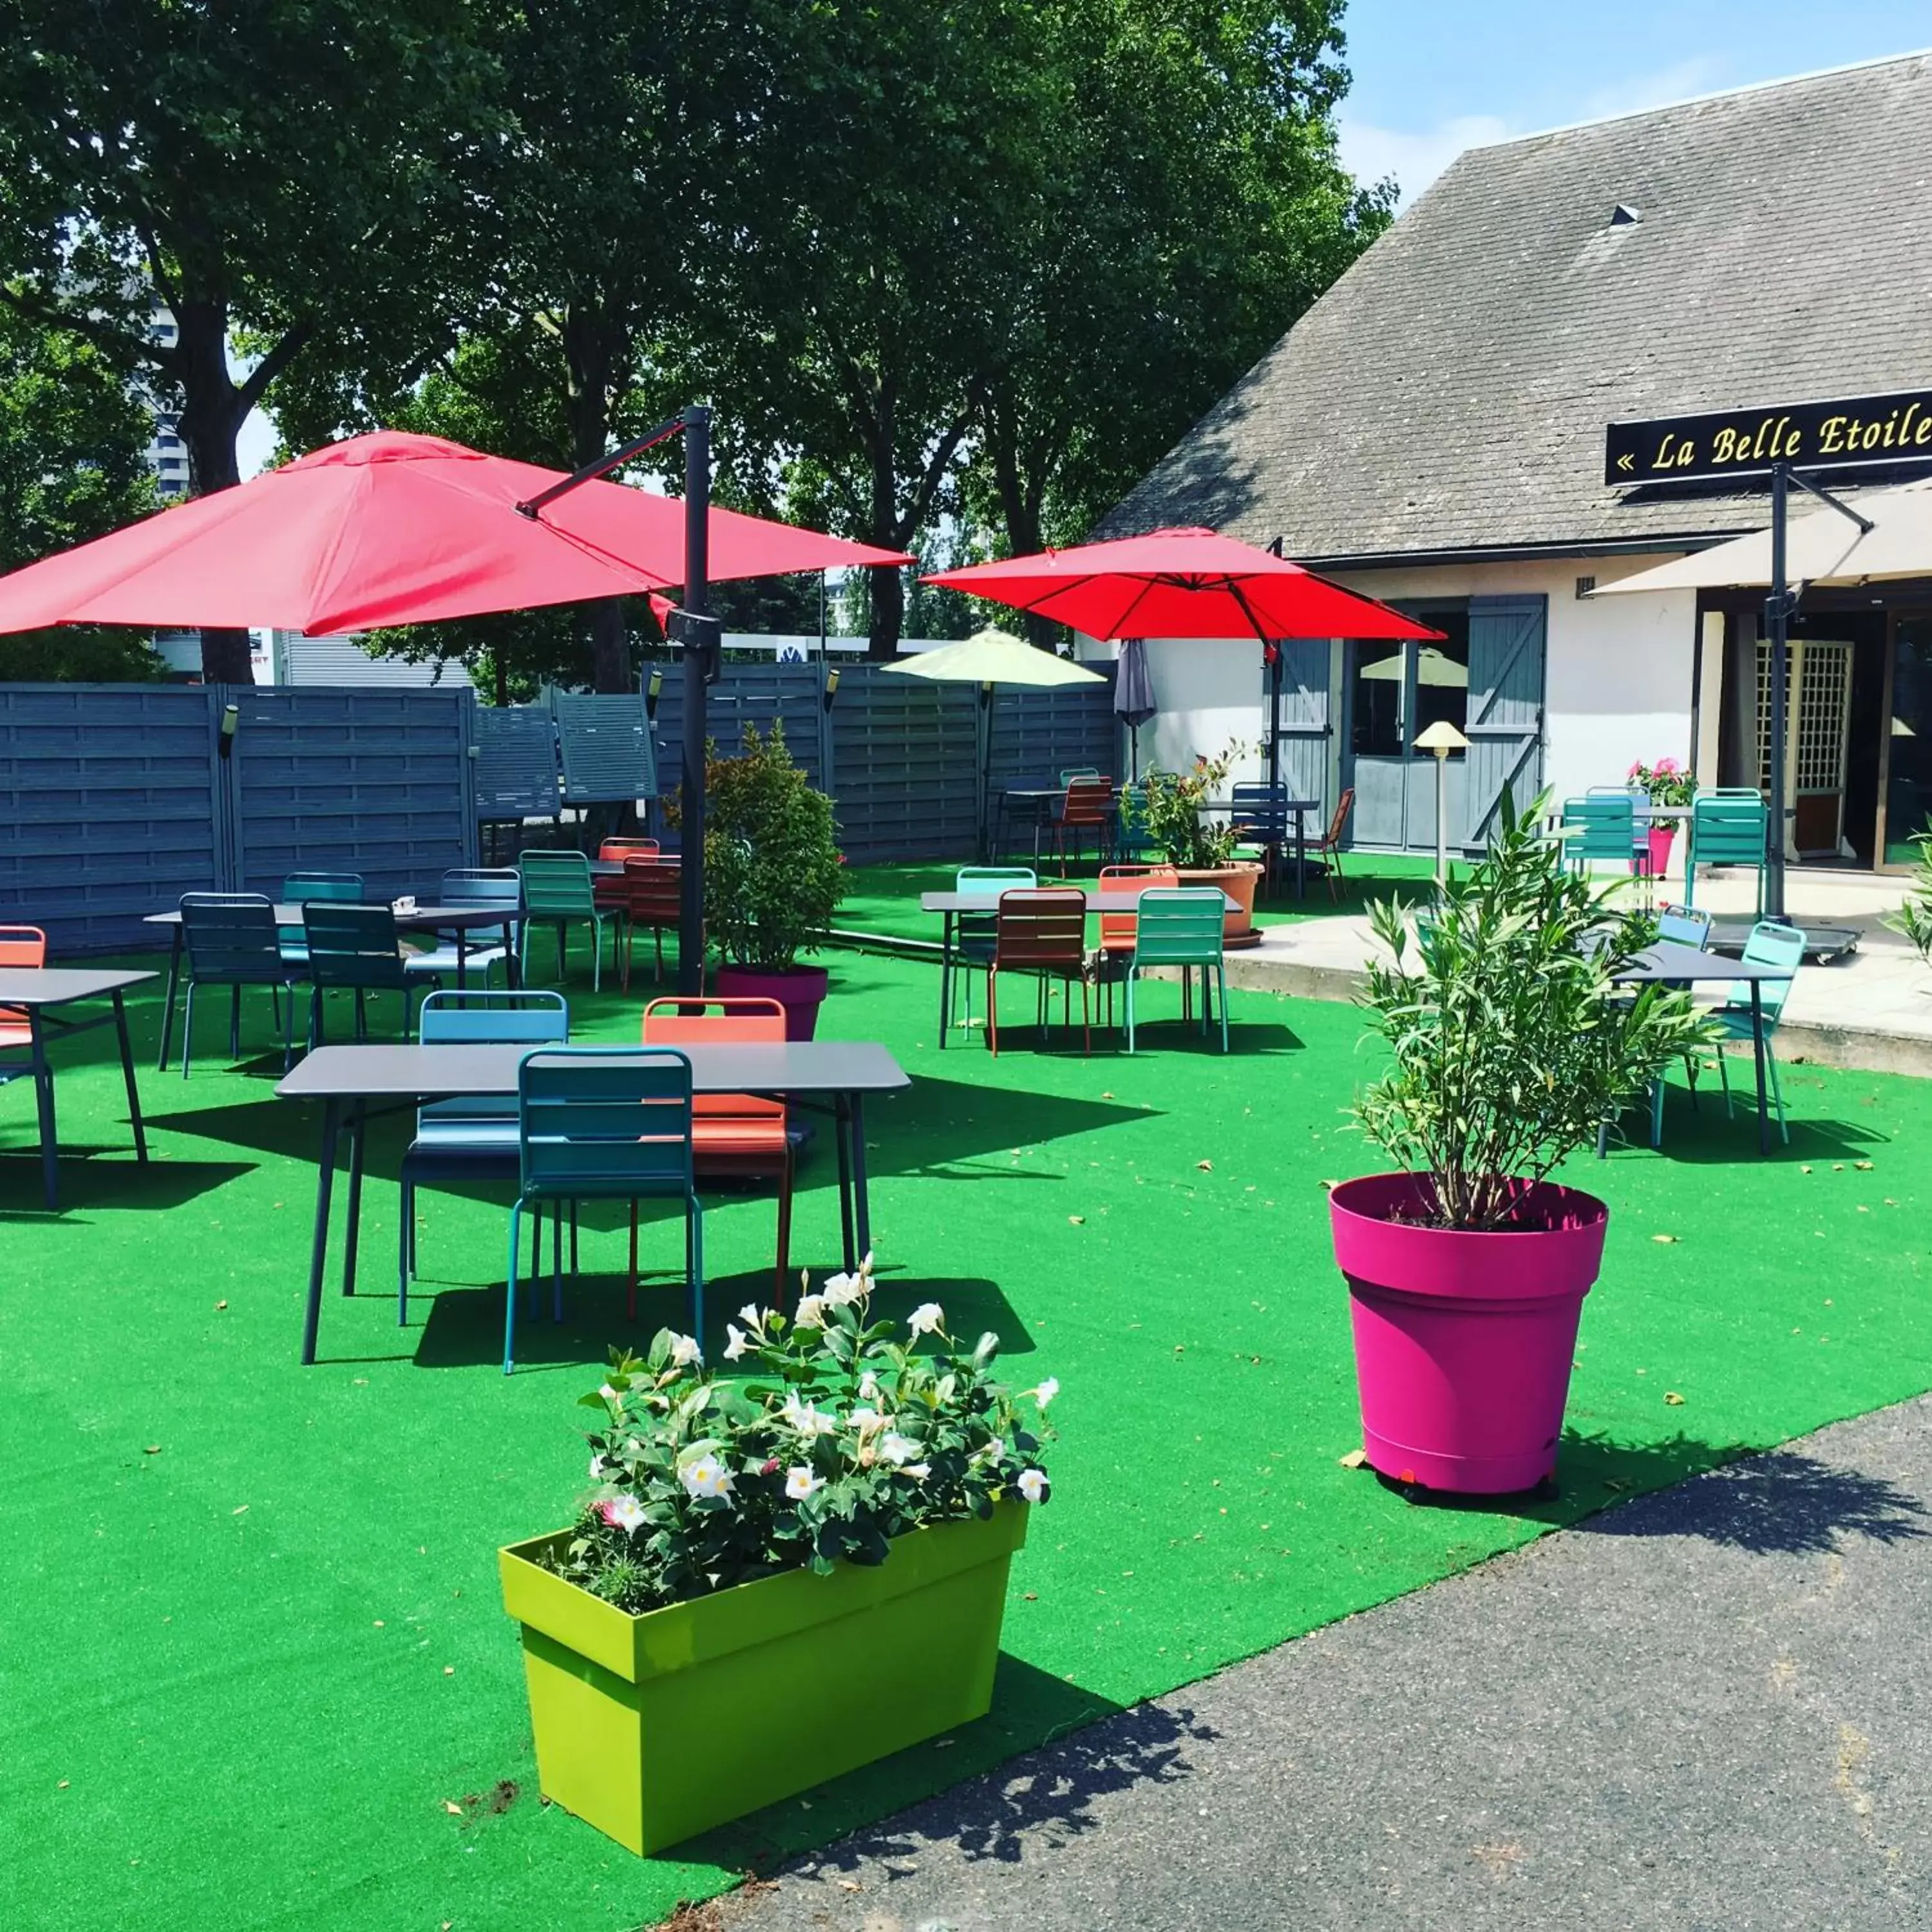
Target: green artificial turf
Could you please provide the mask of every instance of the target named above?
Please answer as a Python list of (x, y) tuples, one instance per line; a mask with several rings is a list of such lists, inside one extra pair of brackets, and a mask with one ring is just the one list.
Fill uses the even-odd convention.
[[(158, 1160), (145, 1174), (130, 1162), (105, 1032), (68, 1048), (60, 1076), (66, 1211), (41, 1214), (26, 1084), (0, 1096), (0, 1459), (6, 1474), (0, 1657), (0, 1925), (194, 1932), (273, 1927), (591, 1931), (651, 1924), (761, 1860), (832, 1837), (1034, 1744), (1714, 1462), (1920, 1390), (1932, 1358), (1924, 1252), (1932, 1088), (1904, 1078), (1789, 1070), (1792, 1147), (1761, 1162), (1751, 1125), (1672, 1092), (1665, 1155), (1630, 1149), (1572, 1172), (1613, 1206), (1603, 1280), (1586, 1307), (1558, 1502), (1532, 1509), (1414, 1506), (1340, 1460), (1358, 1441), (1345, 1294), (1330, 1259), (1322, 1183), (1378, 1165), (1343, 1114), (1366, 1060), (1350, 1008), (1238, 992), (1227, 1059), (1170, 1021), (1148, 1027), (1141, 1054), (1036, 1053), (1019, 1029), (997, 1063), (974, 1044), (935, 1050), (936, 971), (925, 962), (836, 953), (824, 1033), (888, 1041), (916, 1084), (870, 1113), (874, 1234), (892, 1312), (936, 1299), (960, 1334), (999, 1330), (1016, 1378), (1060, 1378), (1054, 1494), (1016, 1565), (992, 1717), (661, 1859), (640, 1862), (536, 1797), (517, 1640), (496, 1595), (495, 1548), (566, 1520), (583, 1472), (578, 1412), (604, 1346), (677, 1318), (676, 1223), (653, 1222), (645, 1255), (660, 1270), (636, 1330), (622, 1320), (622, 1234), (604, 1216), (563, 1325), (523, 1324), (518, 1375), (500, 1375), (502, 1206), (426, 1196), (423, 1291), (399, 1330), (392, 1294), (399, 1122), (374, 1142), (359, 1294), (328, 1294), (317, 1366), (297, 1366), (317, 1120), (272, 1096), (273, 1060), (227, 1070), (213, 1020), (194, 1078), (141, 1074)], [(712, 1327), (769, 1282), (772, 1203), (754, 1194), (707, 1210)], [(832, 1155), (822, 1137), (804, 1164), (794, 1252), (818, 1270), (837, 1262)], [(634, 1038), (637, 1000), (571, 988), (580, 1037)], [(778, 1718), (743, 1748), (812, 1757)], [(137, 1010), (146, 1060), (158, 1014), (152, 998)], [(1144, 1010), (1172, 1015), (1173, 986), (1151, 988)]]

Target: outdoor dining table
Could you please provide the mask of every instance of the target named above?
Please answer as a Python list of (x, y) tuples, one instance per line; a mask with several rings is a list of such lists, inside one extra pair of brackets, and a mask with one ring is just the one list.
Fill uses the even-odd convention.
[[(452, 933), (457, 941), (459, 981), (466, 968), (468, 933), (480, 929), (499, 928), (505, 932), (507, 978), (512, 988), (520, 986), (520, 962), (515, 947), (508, 944), (510, 928), (519, 921), (520, 915), (502, 904), (471, 904), (457, 905), (422, 904), (394, 914), (398, 932)], [(171, 941), (158, 1066), (164, 1072), (169, 1064), (184, 943), (182, 915), (178, 909), (146, 915), (143, 922), (169, 929)], [(300, 928), (304, 921), (301, 904), (277, 904), (272, 908), (278, 926)]]
[[(945, 1049), (955, 956), (953, 944), (956, 918), (962, 913), (997, 913), (1000, 896), (998, 892), (941, 890), (925, 892), (920, 900), (922, 912), (943, 915), (940, 1046)], [(1090, 915), (1134, 913), (1138, 910), (1138, 890), (1102, 890), (1085, 892), (1085, 911)], [(1224, 910), (1239, 910), (1238, 902), (1222, 893)]]
[(1742, 983), (1748, 986), (1752, 1021), (1760, 1153), (1768, 1156), (1771, 1148), (1762, 987), (1766, 982), (1787, 982), (1794, 976), (1790, 968), (1719, 956), (1679, 942), (1660, 940), (1643, 950), (1628, 967), (1616, 976), (1619, 982), (1693, 984), (1702, 982)]
[[(45, 1202), (49, 1212), (58, 1211), (58, 1152), (52, 1068), (46, 1052), (50, 1037), (62, 1038), (112, 1022), (116, 1031), (137, 1160), (145, 1164), (148, 1157), (129, 1038), (124, 998), (127, 988), (155, 978), (153, 972), (78, 968), (0, 968), (0, 1007), (24, 1010), (28, 1028), (29, 1060), (25, 1068), (0, 1065), (0, 1082), (23, 1072), (32, 1076), (35, 1090)], [(112, 1011), (83, 1018), (65, 1017), (62, 1008), (104, 997), (110, 1000)]]
[[(440, 1100), (467, 1096), (512, 1098), (518, 1094), (519, 1063), (532, 1048), (518, 1044), (452, 1042), (446, 1044), (344, 1044), (311, 1051), (277, 1086), (278, 1097), (322, 1102), (322, 1123), (314, 1227), (302, 1356), (304, 1365), (314, 1362), (329, 1231), (333, 1181), (342, 1132), (349, 1129), (351, 1147), (343, 1293), (353, 1294), (366, 1121), (376, 1116)], [(838, 1155), (844, 1264), (849, 1271), (871, 1248), (863, 1103), (866, 1095), (902, 1090), (911, 1082), (888, 1049), (879, 1042), (814, 1040), (734, 1043), (680, 1042), (678, 1049), (690, 1059), (695, 1094), (828, 1095), (832, 1102)]]

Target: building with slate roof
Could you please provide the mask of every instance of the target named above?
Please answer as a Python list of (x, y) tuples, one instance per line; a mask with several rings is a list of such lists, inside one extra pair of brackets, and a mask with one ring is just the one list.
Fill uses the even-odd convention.
[[(1792, 403), (1932, 391), (1932, 56), (1916, 56), (1802, 77), (1466, 152), (1111, 514), (1098, 535), (1202, 524), (1263, 544), (1431, 619), (1448, 638), (1436, 647), (1330, 642), (1287, 645), (1283, 775), (1304, 796), (1354, 791), (1354, 844), (1428, 850), (1435, 838), (1432, 761), (1410, 748), (1417, 731), (1446, 716), (1473, 740), (1451, 772), (1451, 839), (1480, 845), (1507, 782), (1520, 800), (1546, 783), (1564, 795), (1621, 782), (1632, 762), (1674, 754), (1708, 784), (1762, 781), (1760, 590), (1591, 598), (1592, 586), (1768, 524), (1765, 481), (1617, 486), (1605, 482), (1607, 424), (1725, 410), (1750, 416)], [(1919, 770), (1915, 746), (1932, 744), (1932, 581), (1807, 597), (1792, 633), (1798, 850), (1815, 862), (1897, 863), (1932, 804), (1932, 761)], [(1156, 640), (1149, 652), (1163, 714), (1142, 749), (1173, 764), (1261, 725), (1260, 668), (1238, 647)], [(1880, 489), (1932, 468), (1930, 451), (1859, 478)]]

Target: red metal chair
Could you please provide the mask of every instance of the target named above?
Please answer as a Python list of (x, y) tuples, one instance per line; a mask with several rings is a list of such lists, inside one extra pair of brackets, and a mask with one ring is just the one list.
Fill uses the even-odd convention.
[(1036, 1024), (1045, 1025), (1049, 1010), (1051, 984), (1056, 978), (1062, 983), (1064, 1023), (1070, 1024), (1071, 986), (1077, 980), (1082, 992), (1084, 1050), (1090, 1054), (1090, 1013), (1085, 943), (1086, 895), (1077, 887), (1014, 890), (1001, 894), (987, 984), (988, 1036), (992, 1054), (998, 1054), (998, 986), (1001, 970), (1036, 974), (1040, 982)]
[(656, 976), (663, 979), (663, 934), (680, 930), (682, 876), (680, 866), (650, 857), (626, 858), (622, 879), (610, 882), (621, 888), (621, 896), (612, 901), (622, 910), (625, 920), (621, 986), (628, 992), (635, 932), (641, 927), (652, 932), (656, 946)]
[[(39, 969), (46, 965), (46, 938), (44, 930), (30, 926), (0, 925), (0, 967)], [(26, 1010), (0, 1006), (0, 1047), (29, 1046), (32, 1030)]]
[[(658, 842), (650, 838), (605, 838), (600, 843), (598, 856), (600, 861), (627, 863), (633, 858), (656, 860), (661, 853)], [(594, 896), (599, 902), (620, 908), (625, 898), (625, 881), (621, 876), (599, 877), (594, 882)]]
[[(697, 1176), (776, 1178), (778, 1184), (776, 1254), (777, 1304), (782, 1311), (785, 1304), (795, 1164), (784, 1102), (775, 1097), (745, 1094), (698, 1094), (694, 1100), (694, 1165)], [(649, 1002), (642, 1018), (642, 1043), (652, 1046), (709, 1042), (782, 1042), (786, 1036), (785, 1010), (778, 1000), (762, 998), (668, 997)], [(631, 1314), (634, 1318), (637, 1267), (637, 1216), (634, 1203), (632, 1217)]]
[[(1099, 917), (1100, 944), (1095, 960), (1096, 976), (1106, 993), (1106, 1024), (1112, 1024), (1112, 988), (1115, 982), (1124, 979), (1138, 940), (1138, 915), (1134, 913), (1101, 913)], [(1138, 892), (1150, 888), (1179, 889), (1178, 872), (1171, 866), (1128, 864), (1102, 867), (1098, 878), (1102, 892)]]
[(1324, 861), (1324, 871), (1332, 902), (1338, 898), (1336, 881), (1342, 877), (1340, 843), (1352, 812), (1355, 790), (1351, 787), (1341, 793), (1334, 814), (1316, 846), (1316, 855)]
[(1096, 856), (1103, 860), (1108, 854), (1114, 817), (1114, 789), (1112, 780), (1102, 777), (1078, 777), (1070, 779), (1054, 825), (1054, 849), (1065, 874), (1067, 835), (1073, 834), (1077, 854), (1082, 834), (1091, 830), (1095, 838)]

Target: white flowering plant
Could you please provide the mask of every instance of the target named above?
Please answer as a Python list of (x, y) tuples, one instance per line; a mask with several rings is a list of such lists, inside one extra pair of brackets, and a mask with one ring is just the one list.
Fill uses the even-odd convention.
[(790, 1570), (884, 1562), (895, 1538), (922, 1526), (990, 1515), (1002, 1498), (1043, 1503), (1051, 1490), (1039, 1454), (1057, 1381), (1017, 1393), (994, 1376), (999, 1339), (986, 1333), (969, 1352), (957, 1346), (936, 1303), (915, 1308), (899, 1340), (893, 1322), (871, 1319), (872, 1256), (854, 1274), (832, 1276), (814, 1294), (807, 1280), (791, 1317), (748, 1304), (728, 1326), (722, 1367), (707, 1366), (694, 1338), (661, 1330), (642, 1359), (614, 1349), (607, 1380), (582, 1402), (600, 1412), (589, 1439), (590, 1489), (572, 1528), (548, 1556), (549, 1567), (590, 1592), (634, 1615)]

